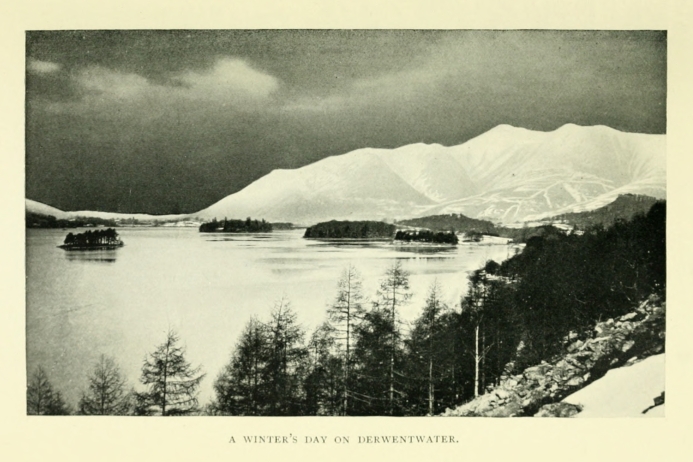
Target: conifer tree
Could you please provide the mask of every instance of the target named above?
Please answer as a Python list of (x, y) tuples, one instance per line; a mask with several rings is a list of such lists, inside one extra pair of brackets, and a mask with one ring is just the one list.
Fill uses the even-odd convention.
[(305, 373), (305, 360), (307, 356), (307, 351), (303, 345), (304, 331), (297, 323), (297, 316), (291, 308), (289, 301), (282, 297), (276, 304), (271, 314), (271, 319), (267, 326), (269, 347), (268, 358), (263, 379), (267, 382), (267, 399), (269, 415), (298, 415), (301, 411), (303, 399), (301, 385), (302, 379), (301, 374)]
[(343, 272), (338, 284), (338, 292), (335, 300), (328, 310), (329, 319), (335, 327), (338, 336), (344, 344), (343, 368), (344, 372), (343, 387), (343, 413), (347, 416), (349, 407), (349, 389), (351, 382), (351, 366), (354, 331), (356, 325), (362, 320), (364, 315), (362, 285), (359, 272), (350, 264)]
[(230, 415), (262, 415), (267, 404), (266, 387), (264, 380), (269, 351), (268, 327), (253, 316), (247, 324), (235, 348), (230, 361), (221, 372), (214, 385), (216, 396), (214, 406), (215, 412)]
[(205, 376), (200, 370), (200, 366), (194, 368), (185, 359), (185, 348), (178, 346), (179, 337), (176, 332), (169, 330), (165, 341), (156, 348), (143, 362), (141, 381), (149, 389), (145, 392), (138, 394), (138, 412), (146, 415), (157, 414), (164, 416), (187, 415), (196, 412), (198, 403), (197, 395), (200, 383)]
[(43, 368), (39, 366), (29, 380), (27, 387), (27, 415), (66, 415), (70, 414), (70, 410), (64, 401), (60, 392), (55, 390), (49, 380), (47, 374)]
[(395, 372), (396, 353), (400, 337), (400, 333), (398, 317), (398, 309), (409, 301), (412, 295), (409, 289), (409, 273), (403, 269), (400, 261), (396, 261), (393, 265), (386, 270), (385, 277), (381, 280), (380, 287), (377, 293), (377, 300), (375, 304), (376, 309), (383, 311), (390, 324), (389, 341), (390, 358), (389, 359), (389, 391), (388, 398), (390, 415), (394, 415), (396, 385), (395, 382)]
[(314, 331), (308, 344), (309, 370), (305, 380), (306, 406), (306, 413), (310, 415), (344, 415), (344, 356), (336, 337), (334, 328), (326, 321)]
[(474, 384), (474, 397), (478, 397), (480, 393), (480, 388), (483, 388), (481, 381), (481, 376), (486, 355), (491, 347), (485, 345), (485, 335), (482, 329), (486, 312), (490, 289), (484, 269), (478, 269), (470, 275), (469, 293), (462, 302), (462, 308), (473, 327), (474, 333), (474, 345), (472, 353), (474, 360), (475, 369)]
[(436, 280), (430, 287), (425, 307), (420, 320), (420, 324), (425, 332), (428, 361), (428, 414), (433, 416), (435, 405), (434, 359), (436, 355), (437, 337), (439, 329), (440, 319), (440, 315), (446, 308), (444, 304), (440, 299), (440, 287)]
[(95, 366), (93, 373), (89, 378), (89, 384), (88, 391), (83, 392), (80, 400), (78, 412), (84, 415), (127, 415), (131, 406), (131, 397), (125, 388), (125, 380), (113, 358), (101, 355)]

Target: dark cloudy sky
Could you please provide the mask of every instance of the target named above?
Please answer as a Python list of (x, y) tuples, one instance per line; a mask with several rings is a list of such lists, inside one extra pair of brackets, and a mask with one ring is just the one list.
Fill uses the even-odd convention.
[(124, 212), (177, 213), (198, 211), (277, 168), (295, 168), (332, 155), (367, 146), (390, 148), (417, 142), (457, 145), (502, 123), (538, 130), (553, 130), (568, 122), (583, 125), (603, 124), (627, 132), (666, 133), (666, 36), (665, 32), (513, 31), (235, 31), (56, 31), (27, 33), (27, 108), (26, 197), (67, 210), (85, 209)]

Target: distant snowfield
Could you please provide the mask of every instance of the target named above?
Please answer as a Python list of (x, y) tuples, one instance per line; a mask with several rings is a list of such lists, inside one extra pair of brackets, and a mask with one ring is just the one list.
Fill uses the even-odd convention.
[(583, 411), (573, 417), (579, 418), (606, 417), (664, 417), (664, 405), (654, 407), (643, 415), (643, 411), (654, 405), (654, 398), (659, 396), (665, 389), (665, 353), (649, 357), (633, 365), (610, 370), (605, 376), (564, 399), (563, 402), (583, 406)]

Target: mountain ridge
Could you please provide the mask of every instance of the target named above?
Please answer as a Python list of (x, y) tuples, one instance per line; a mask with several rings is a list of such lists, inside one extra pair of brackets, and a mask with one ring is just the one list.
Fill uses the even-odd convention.
[(454, 213), (505, 224), (534, 221), (557, 215), (595, 209), (612, 202), (621, 194), (643, 194), (658, 198), (666, 198), (666, 136), (623, 132), (603, 125), (587, 126), (567, 124), (547, 133), (502, 124), (462, 144), (450, 147), (437, 144), (416, 143), (389, 149), (368, 147), (329, 157), (296, 169), (276, 169), (240, 190), (195, 213), (180, 215), (157, 215), (78, 211), (64, 212), (68, 216), (96, 216), (105, 218), (182, 219), (189, 217), (211, 218), (258, 216), (268, 220), (308, 224), (329, 220), (397, 220)]
[[(580, 207), (595, 208), (612, 201), (620, 194), (632, 193), (664, 198), (666, 189), (666, 136), (628, 133), (604, 126), (584, 127), (569, 123), (549, 133), (502, 125), (498, 126), (460, 145), (448, 147), (437, 144), (412, 144), (392, 149), (364, 148), (328, 158), (294, 170), (275, 170), (242, 190), (223, 199), (196, 214), (202, 217), (260, 215), (276, 220), (299, 222), (316, 222), (331, 219), (398, 219), (445, 213), (461, 213), (473, 218), (482, 218), (505, 223), (534, 220), (551, 215), (571, 212)], [(270, 181), (280, 174), (290, 187)]]

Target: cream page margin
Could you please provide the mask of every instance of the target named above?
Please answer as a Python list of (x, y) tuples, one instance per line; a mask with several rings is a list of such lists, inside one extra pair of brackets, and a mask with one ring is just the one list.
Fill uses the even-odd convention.
[[(1, 79), (0, 92), (0, 233), (0, 458), (4, 460), (273, 460), (449, 460), (591, 460), (690, 460), (691, 367), (691, 304), (690, 286), (693, 282), (690, 208), (693, 136), (690, 127), (692, 96), (693, 3), (687, 0), (649, 1), (586, 0), (582, 1), (398, 1), (372, 2), (361, 0), (332, 2), (313, 0), (235, 2), (207, 1), (68, 1), (4, 2), (0, 8)], [(187, 28), (348, 28), (517, 29), (645, 29), (668, 30), (668, 232), (667, 407), (664, 419), (457, 419), (435, 418), (224, 418), (202, 417), (172, 419), (150, 418), (26, 417), (25, 412), (24, 175), (24, 31), (29, 30), (80, 29), (182, 29)], [(351, 436), (351, 445), (327, 444), (252, 445), (239, 443), (239, 435), (290, 435), (306, 436)], [(404, 435), (455, 435), (458, 444), (429, 444), (369, 445), (353, 443), (357, 436), (384, 434)], [(231, 435), (236, 437), (237, 444), (229, 443)]]

